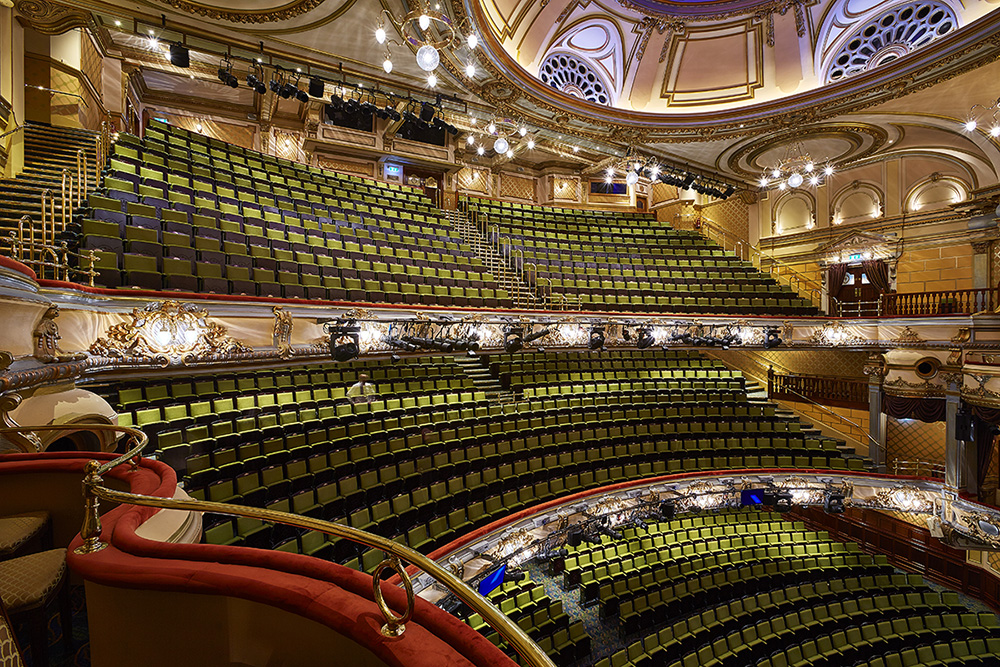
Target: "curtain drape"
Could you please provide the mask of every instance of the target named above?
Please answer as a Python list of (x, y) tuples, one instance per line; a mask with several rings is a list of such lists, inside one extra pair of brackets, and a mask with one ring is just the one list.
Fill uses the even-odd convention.
[(884, 394), (882, 404), (883, 412), (888, 416), (898, 419), (916, 419), (925, 422), (945, 421), (945, 399), (894, 396), (889, 394)]
[(840, 293), (847, 270), (847, 264), (842, 263), (830, 265), (828, 269), (828, 283), (829, 295), (833, 298), (839, 298)]
[(862, 265), (870, 283), (882, 293), (886, 293), (890, 292), (891, 285), (888, 273), (888, 265), (884, 260), (878, 259), (863, 260)]

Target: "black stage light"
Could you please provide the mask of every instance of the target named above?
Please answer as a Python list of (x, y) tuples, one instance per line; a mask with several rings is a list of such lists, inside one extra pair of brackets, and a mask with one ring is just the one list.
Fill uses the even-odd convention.
[(343, 99), (339, 96), (335, 94), (330, 96), (331, 103), (331, 107), (336, 111), (340, 111), (343, 107), (344, 103)]
[(523, 328), (519, 326), (505, 326), (503, 330), (504, 339), (503, 346), (506, 353), (513, 353), (522, 349), (523, 345)]
[(824, 504), (824, 508), (827, 513), (834, 514), (843, 514), (845, 510), (845, 504), (844, 506), (845, 496), (841, 493), (831, 493), (826, 496)]
[(623, 327), (622, 336), (623, 334), (623, 339), (626, 341), (631, 341), (632, 337), (631, 331), (628, 329)]
[(188, 68), (190, 65), (190, 55), (187, 47), (179, 43), (172, 43), (169, 47), (169, 53), (170, 63), (174, 66), (180, 68)]
[(353, 98), (349, 98), (351, 99), (346, 100), (344, 106), (344, 111), (351, 114), (355, 113), (361, 108), (357, 100)]
[(332, 358), (336, 361), (343, 362), (352, 360), (360, 355), (360, 327), (355, 320), (347, 320), (339, 319), (334, 322), (326, 322), (324, 327), (329, 336), (329, 347)]
[(531, 333), (523, 337), (524, 343), (530, 343), (535, 341), (549, 334), (552, 331), (548, 328), (544, 328), (537, 331)]
[(727, 198), (731, 196), (735, 193), (735, 186), (731, 185), (729, 185), (726, 189), (723, 194), (723, 198)]
[(301, 102), (305, 103), (309, 101), (309, 96), (306, 92), (296, 88), (295, 95), (296, 99)]
[(265, 85), (258, 77), (255, 73), (252, 72), (247, 74), (247, 85), (258, 94), (265, 94), (267, 89)]
[(325, 86), (323, 80), (316, 77), (314, 77), (309, 80), (309, 88), (308, 92), (309, 96), (316, 98), (323, 98)]
[(772, 327), (767, 329), (765, 333), (764, 348), (769, 349), (782, 345), (783, 340), (780, 338), (779, 329), (775, 327)]
[(688, 189), (693, 184), (695, 180), (695, 176), (692, 174), (686, 174), (681, 184), (684, 189)]
[(422, 122), (426, 123), (430, 123), (434, 117), (436, 110), (434, 106), (426, 102), (422, 104), (419, 117)]
[(456, 127), (452, 125), (448, 124), (447, 123), (445, 127), (447, 131), (447, 132), (453, 136), (457, 136), (459, 133), (459, 129)]
[(583, 531), (581, 527), (577, 526), (572, 526), (567, 533), (567, 544), (572, 547), (578, 547), (582, 544), (583, 538)]
[(603, 327), (595, 325), (591, 328), (589, 336), (588, 345), (589, 349), (596, 350), (603, 348), (605, 344), (605, 332)]
[(651, 329), (647, 327), (644, 327), (639, 330), (636, 345), (638, 349), (645, 349), (651, 346), (655, 341), (653, 333)]
[(667, 499), (660, 502), (659, 509), (660, 516), (665, 520), (673, 520), (676, 515), (676, 507), (675, 502), (671, 499)]
[(277, 92), (279, 96), (283, 99), (290, 99), (294, 95), (297, 90), (296, 86), (289, 82), (285, 82), (287, 83), (282, 84)]

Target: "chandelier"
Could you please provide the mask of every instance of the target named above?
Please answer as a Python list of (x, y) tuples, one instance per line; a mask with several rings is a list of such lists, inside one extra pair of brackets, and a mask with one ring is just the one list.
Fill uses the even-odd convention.
[(968, 132), (974, 132), (984, 120), (988, 114), (992, 121), (988, 132), (991, 137), (996, 138), (1000, 137), (1000, 122), (997, 118), (997, 114), (1000, 113), (1000, 97), (988, 107), (978, 104), (972, 106), (963, 127)]
[[(440, 63), (442, 49), (457, 49), (464, 45), (471, 51), (478, 46), (478, 36), (470, 29), (464, 30), (445, 13), (431, 9), (425, 2), (421, 2), (401, 19), (397, 19), (388, 9), (384, 9), (380, 15), (374, 37), (378, 43), (385, 46), (383, 69), (388, 75), (393, 68), (390, 43), (402, 45), (398, 42), (388, 38), (383, 17), (387, 17), (402, 37), (403, 42), (416, 50), (416, 62), (419, 68), (428, 73), (428, 86), (435, 87), (437, 83), (435, 71)], [(474, 78), (476, 74), (475, 64), (470, 56), (464, 69), (467, 78)]]
[(833, 175), (834, 167), (828, 161), (822, 166), (818, 165), (804, 148), (800, 142), (796, 142), (787, 148), (785, 154), (777, 164), (765, 169), (759, 180), (760, 187), (765, 189), (774, 186), (779, 190), (794, 189), (806, 185), (814, 187), (823, 183), (824, 179)]
[[(530, 151), (536, 147), (534, 137), (528, 136), (529, 132), (527, 125), (520, 121), (498, 116), (485, 123), (481, 132), (470, 132), (465, 139), (470, 148), (474, 146), (478, 155), (483, 156), (490, 149), (499, 157), (514, 158), (515, 141), (523, 141), (526, 148)], [(479, 126), (479, 121), (473, 116), (470, 120), (470, 125)]]

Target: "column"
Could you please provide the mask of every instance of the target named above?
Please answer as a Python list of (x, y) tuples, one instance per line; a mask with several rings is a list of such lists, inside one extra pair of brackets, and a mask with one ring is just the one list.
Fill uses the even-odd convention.
[(870, 377), (869, 384), (869, 434), (872, 440), (869, 444), (869, 456), (878, 472), (886, 472), (885, 449), (885, 440), (884, 417), (881, 406), (881, 384)]
[(945, 397), (946, 402), (945, 465), (945, 485), (951, 489), (956, 490), (963, 488), (964, 483), (965, 453), (963, 443), (956, 438), (956, 430), (957, 418), (960, 405), (960, 393), (956, 391), (953, 384), (949, 382)]
[[(24, 30), (15, 18), (13, 9), (0, 4), (0, 96), (11, 106), (12, 114), (6, 123), (0, 122), (0, 132), (24, 123), (25, 117), (24, 92)], [(0, 176), (9, 177), (15, 176), (23, 170), (24, 154), (24, 142), (23, 131), (18, 131), (0, 141), (4, 145), (10, 144), (6, 164), (0, 166)]]
[(886, 472), (885, 448), (886, 442), (885, 416), (882, 412), (881, 402), (882, 392), (882, 382), (886, 372), (885, 360), (881, 353), (871, 353), (866, 361), (863, 372), (868, 376), (869, 384), (869, 434), (870, 438), (868, 455), (874, 464), (877, 471)]
[(991, 240), (971, 242), (974, 254), (973, 257), (973, 287), (978, 289), (991, 287), (990, 282), (990, 253), (992, 244)]

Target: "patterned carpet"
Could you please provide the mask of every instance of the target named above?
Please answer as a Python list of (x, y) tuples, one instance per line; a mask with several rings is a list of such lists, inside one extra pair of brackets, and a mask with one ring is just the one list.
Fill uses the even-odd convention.
[[(73, 649), (68, 651), (62, 640), (63, 633), (57, 605), (52, 605), (48, 626), (49, 642), (49, 662), (52, 667), (90, 667), (90, 649), (84, 586), (74, 586), (71, 592), (73, 615)], [(27, 667), (41, 667), (33, 662), (31, 654), (31, 638), (30, 629), (21, 624), (14, 629)]]

